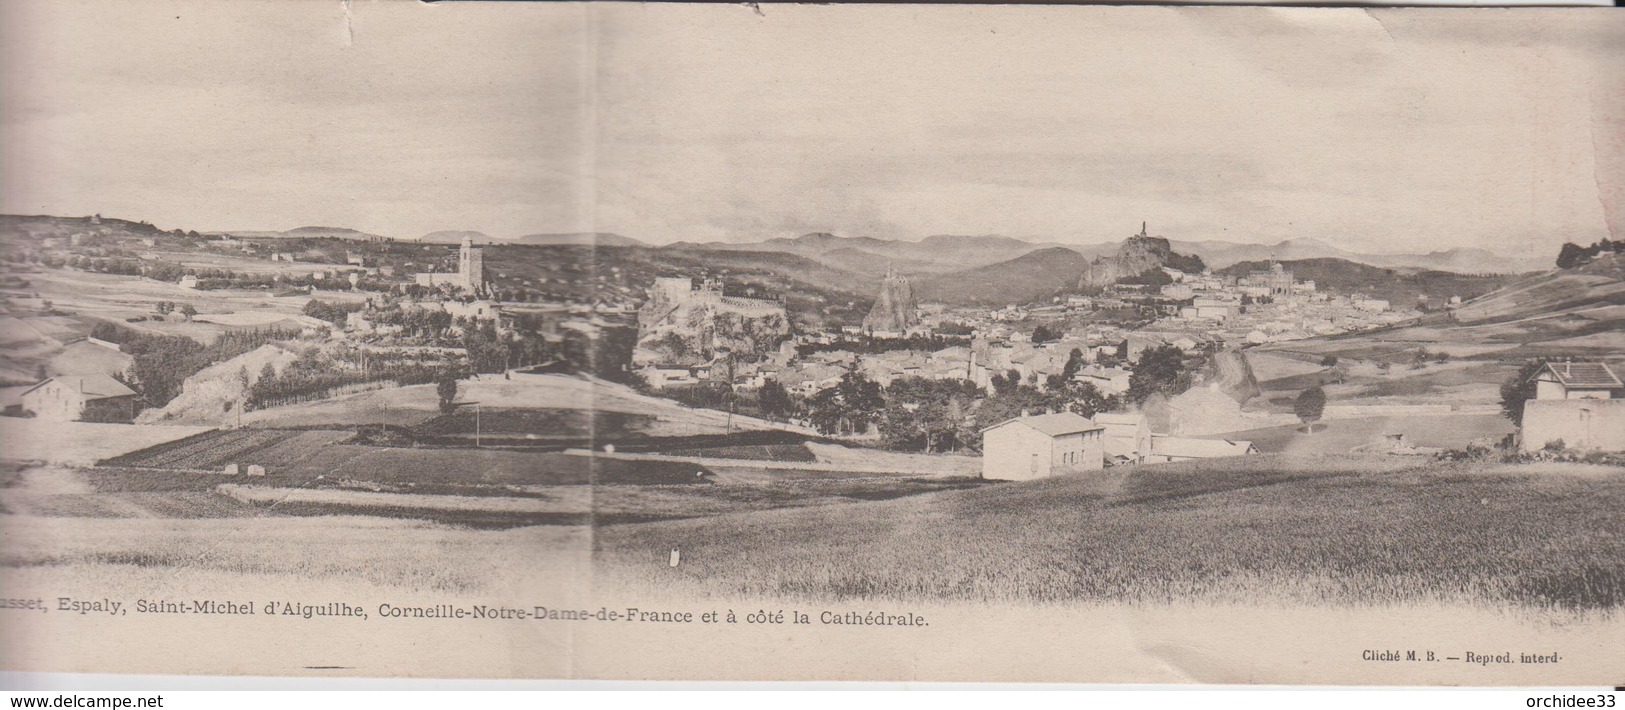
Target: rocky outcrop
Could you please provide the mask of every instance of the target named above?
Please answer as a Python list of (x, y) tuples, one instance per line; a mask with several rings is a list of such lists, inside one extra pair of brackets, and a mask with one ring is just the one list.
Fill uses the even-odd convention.
[(1089, 263), (1081, 276), (1079, 285), (1084, 288), (1099, 288), (1167, 266), (1173, 266), (1189, 271), (1201, 271), (1201, 260), (1174, 253), (1167, 238), (1148, 236), (1143, 224), (1141, 233), (1127, 238), (1113, 256), (1096, 258)]
[(183, 381), (181, 393), (163, 407), (143, 411), (136, 419), (137, 424), (165, 423), (216, 426), (233, 424), (250, 389), (268, 364), (278, 373), (299, 357), (298, 352), (279, 344), (271, 343), (233, 358), (216, 363), (197, 372)]
[(871, 332), (903, 332), (920, 323), (917, 310), (917, 306), (909, 280), (894, 269), (889, 269), (879, 294), (873, 306), (863, 322), (863, 330)]
[(724, 296), (721, 282), (707, 280), (695, 288), (690, 279), (682, 278), (657, 278), (648, 300), (639, 311), (639, 339), (633, 354), (633, 365), (695, 365), (708, 363), (725, 352), (733, 359), (742, 362), (756, 362), (771, 353), (791, 335), (791, 325), (783, 303), (776, 300)]
[(1138, 275), (1150, 270), (1160, 268), (1167, 263), (1172, 250), (1167, 239), (1159, 237), (1150, 237), (1143, 234), (1128, 238), (1113, 257), (1098, 257), (1092, 261), (1080, 280), (1083, 287), (1101, 287), (1111, 285), (1122, 279)]

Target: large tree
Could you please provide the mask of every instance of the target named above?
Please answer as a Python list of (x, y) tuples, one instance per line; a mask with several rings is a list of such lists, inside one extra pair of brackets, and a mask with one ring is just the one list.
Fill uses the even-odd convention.
[(1603, 251), (1603, 243), (1596, 243), (1588, 247), (1583, 247), (1573, 243), (1565, 243), (1561, 248), (1555, 264), (1562, 269), (1568, 269), (1580, 266), (1590, 261)]
[(902, 450), (934, 452), (973, 447), (978, 438), (974, 423), (967, 414), (967, 404), (976, 401), (983, 393), (972, 382), (963, 379), (933, 380), (916, 377), (903, 377), (894, 381), (885, 389), (886, 407), (880, 421), (880, 431), (888, 446)]
[(1541, 359), (1527, 362), (1510, 378), (1500, 386), (1500, 403), (1503, 414), (1516, 425), (1521, 426), (1526, 401), (1536, 396), (1536, 382), (1534, 376), (1546, 365), (1546, 360)]
[(809, 419), (821, 433), (835, 435), (864, 433), (875, 421), (886, 404), (880, 385), (854, 370), (846, 373), (836, 385), (820, 391), (808, 401)]
[(1294, 402), (1294, 413), (1304, 424), (1309, 426), (1311, 433), (1313, 423), (1321, 419), (1324, 413), (1326, 402), (1326, 395), (1323, 389), (1317, 386), (1303, 390)]
[(1185, 364), (1183, 351), (1175, 345), (1163, 345), (1144, 350), (1135, 364), (1125, 396), (1128, 401), (1138, 404), (1154, 393), (1160, 392), (1171, 396), (1180, 393), (1189, 387), (1191, 377), (1190, 370)]
[(770, 380), (761, 387), (758, 393), (758, 408), (762, 414), (769, 416), (783, 416), (791, 412), (792, 404), (788, 391), (779, 382)]
[(438, 382), (436, 389), (439, 400), (439, 408), (444, 413), (450, 413), (455, 407), (454, 401), (456, 397), (458, 388), (458, 384), (456, 379), (450, 377), (446, 377)]
[(1061, 373), (1048, 376), (1046, 383), (1050, 389), (1062, 389), (1072, 382), (1073, 378), (1081, 369), (1084, 363), (1085, 356), (1082, 350), (1074, 347), (1070, 352), (1068, 360), (1064, 365)]

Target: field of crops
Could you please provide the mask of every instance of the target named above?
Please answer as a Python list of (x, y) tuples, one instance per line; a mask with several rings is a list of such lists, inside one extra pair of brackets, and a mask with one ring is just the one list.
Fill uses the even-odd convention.
[(712, 458), (791, 462), (814, 462), (819, 459), (803, 444), (773, 444), (749, 446), (724, 446), (700, 448), (674, 449), (663, 452), (670, 455)]
[(321, 487), (292, 488), (226, 484), (218, 488), (220, 494), (251, 509), (295, 516), (355, 515), (426, 520), (466, 527), (500, 529), (539, 525), (589, 525), (591, 489), (585, 486), (552, 487), (548, 493), (523, 496), (460, 495), (385, 492)]
[[(1041, 602), (1285, 602), (1352, 605), (1433, 602), (1595, 609), (1625, 606), (1625, 470), (1573, 464), (1496, 465), (1487, 468), (1386, 456), (1287, 457), (1265, 456), (1137, 468), (812, 510), (779, 510), (714, 518), (604, 528), (595, 538), (599, 573), (606, 583), (678, 590), (700, 595), (766, 595), (813, 600), (978, 600)], [(658, 553), (676, 545), (684, 549), (684, 566), (670, 570)]]
[(597, 436), (614, 437), (644, 429), (654, 421), (655, 417), (621, 412), (560, 408), (536, 408), (532, 409), (488, 408), (479, 411), (465, 406), (452, 413), (435, 418), (414, 428), (417, 433), (427, 436), (472, 435), (477, 431), (491, 436), (512, 435), (558, 438)]
[(101, 464), (107, 466), (212, 471), (231, 463), (237, 463), (242, 467), (252, 464), (281, 468), (299, 465), (329, 445), (348, 439), (353, 435), (346, 431), (310, 430), (237, 429), (211, 431), (105, 460)]

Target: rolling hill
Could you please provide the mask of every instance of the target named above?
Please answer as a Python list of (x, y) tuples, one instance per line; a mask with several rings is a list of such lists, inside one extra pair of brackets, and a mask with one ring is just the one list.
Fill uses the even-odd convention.
[(460, 230), (443, 230), (429, 233), (419, 237), (417, 241), (424, 243), (459, 244), (465, 236), (477, 243), (486, 243), (492, 241), (490, 236), (478, 231)]
[(1349, 251), (1317, 239), (1302, 238), (1282, 241), (1272, 245), (1239, 243), (1223, 241), (1192, 241), (1170, 240), (1174, 250), (1199, 256), (1212, 268), (1221, 269), (1243, 262), (1268, 260), (1293, 261), (1320, 259), (1339, 259), (1369, 266), (1394, 269), (1426, 269), (1467, 274), (1494, 274), (1521, 273), (1549, 268), (1545, 261), (1505, 257), (1483, 249), (1453, 249), (1422, 254), (1372, 254)]
[(343, 227), (306, 226), (283, 231), (249, 230), (225, 230), (205, 233), (211, 236), (228, 236), (271, 239), (327, 238), (353, 240), (382, 240), (388, 238), (383, 236)]
[[(1625, 271), (1615, 254), (1606, 254), (1583, 266), (1521, 277), (1500, 277), (1506, 282), (1450, 311), (1430, 313), (1418, 324), (1282, 344), (1289, 349), (1331, 353), (1365, 350), (1413, 350), (1421, 346), (1444, 351), (1469, 345), (1477, 358), (1514, 361), (1537, 357), (1571, 357), (1617, 359), (1625, 347)], [(1484, 284), (1496, 277), (1477, 277)], [(1476, 278), (1447, 275), (1459, 279)]]
[[(1443, 306), (1453, 296), (1459, 296), (1465, 301), (1488, 293), (1518, 280), (1516, 276), (1472, 276), (1440, 271), (1411, 268), (1384, 268), (1359, 263), (1340, 258), (1314, 258), (1279, 262), (1299, 280), (1314, 280), (1318, 290), (1343, 295), (1360, 294), (1387, 300), (1396, 308), (1409, 308), (1416, 304), (1420, 295), (1427, 295), (1431, 306)], [(1269, 269), (1268, 261), (1245, 261), (1220, 269), (1216, 272), (1229, 276), (1238, 276)]]
[(566, 245), (585, 246), (630, 247), (648, 247), (644, 242), (617, 234), (609, 233), (538, 233), (524, 235), (517, 238), (497, 240), (505, 243), (538, 246), (562, 246)]
[(1015, 303), (1024, 303), (1044, 298), (1064, 289), (1075, 287), (1090, 258), (1070, 249), (1054, 247), (1034, 251), (1010, 260), (918, 280), (915, 289), (916, 296), (922, 301), (935, 301), (958, 305), (1000, 306)]
[(834, 268), (798, 255), (775, 252), (697, 252), (639, 247), (495, 244), (486, 250), (487, 269), (499, 285), (524, 284), (541, 290), (549, 299), (576, 302), (608, 299), (641, 302), (655, 277), (716, 277), (723, 280), (730, 294), (783, 295), (791, 312), (805, 325), (858, 323), (879, 288), (878, 279)]
[[(1122, 242), (1087, 244), (1030, 241), (1004, 236), (931, 235), (917, 242), (815, 233), (793, 238), (778, 238), (755, 242), (677, 242), (663, 248), (691, 251), (774, 251), (794, 253), (837, 266), (872, 273), (883, 273), (888, 259), (909, 274), (946, 273), (1005, 261), (1043, 249), (1061, 247), (1089, 256), (1108, 256), (1118, 251)], [(1466, 274), (1501, 274), (1524, 273), (1548, 268), (1546, 261), (1506, 257), (1481, 248), (1453, 249), (1420, 254), (1373, 254), (1350, 251), (1318, 239), (1299, 238), (1266, 245), (1218, 240), (1168, 240), (1174, 252), (1199, 256), (1207, 265), (1218, 270), (1248, 261), (1334, 259), (1387, 269), (1425, 269)], [(881, 259), (879, 266), (869, 266), (865, 259)]]
[(1621, 266), (1617, 254), (1606, 254), (1592, 262), (1574, 269), (1560, 269), (1522, 279), (1466, 303), (1455, 312), (1457, 321), (1463, 323), (1500, 322), (1561, 313), (1581, 313), (1625, 307), (1625, 266)]
[[(794, 238), (771, 239), (760, 242), (734, 243), (713, 242), (701, 243), (679, 242), (664, 248), (688, 251), (773, 251), (797, 254), (840, 268), (852, 269), (868, 274), (883, 274), (889, 262), (908, 274), (941, 274), (1007, 261), (1042, 249), (1060, 247), (1095, 253), (1094, 248), (1074, 248), (1056, 244), (1030, 242), (1010, 237), (992, 235), (980, 236), (934, 235), (917, 242), (860, 237), (846, 237), (824, 233), (813, 233)], [(1115, 249), (1115, 245), (1106, 245), (1108, 251)]]

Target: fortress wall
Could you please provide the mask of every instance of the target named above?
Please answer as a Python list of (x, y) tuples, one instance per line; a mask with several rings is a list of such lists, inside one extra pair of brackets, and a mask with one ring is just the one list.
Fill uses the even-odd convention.
[(753, 299), (738, 297), (724, 297), (718, 302), (719, 306), (731, 311), (762, 317), (773, 315), (784, 315), (786, 311), (783, 305), (776, 301), (761, 299)]

